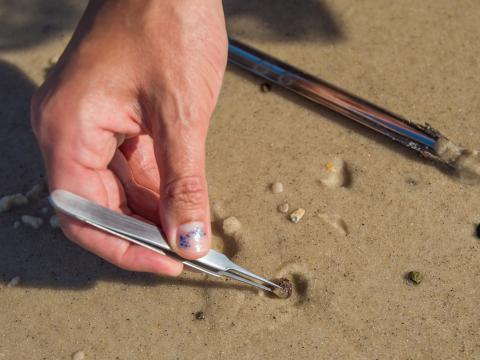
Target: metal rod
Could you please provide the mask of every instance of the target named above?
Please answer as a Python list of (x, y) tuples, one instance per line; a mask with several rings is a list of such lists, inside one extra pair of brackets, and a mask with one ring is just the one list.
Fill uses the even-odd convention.
[(345, 91), (314, 76), (300, 70), (236, 40), (230, 38), (228, 60), (233, 64), (273, 83), (300, 95), (308, 99), (380, 133), (428, 158), (434, 159), (452, 167), (451, 161), (448, 161), (438, 154), (438, 143), (441, 138), (446, 139), (439, 132), (427, 125), (423, 126), (414, 123), (400, 116)]

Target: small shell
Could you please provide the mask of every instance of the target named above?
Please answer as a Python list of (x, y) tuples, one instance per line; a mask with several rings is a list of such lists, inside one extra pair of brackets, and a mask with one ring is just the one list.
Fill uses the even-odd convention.
[(300, 221), (303, 217), (304, 216), (306, 211), (302, 208), (298, 208), (290, 213), (289, 218), (291, 222), (296, 223), (300, 222)]
[(277, 193), (282, 193), (284, 191), (284, 187), (282, 183), (278, 182), (276, 182), (271, 185), (271, 191), (276, 194)]
[(345, 236), (348, 234), (348, 230), (346, 224), (343, 219), (338, 216), (334, 215), (330, 215), (322, 213), (317, 215), (318, 216), (331, 226), (341, 235)]
[(60, 228), (60, 223), (58, 217), (55, 215), (54, 215), (49, 219), (49, 223), (51, 227), (51, 228), (56, 229)]
[(289, 209), (289, 204), (286, 202), (283, 203), (279, 205), (278, 204), (277, 210), (280, 212), (285, 214), (288, 213)]
[(234, 216), (231, 216), (223, 220), (222, 227), (224, 234), (228, 236), (232, 236), (237, 233), (241, 230), (241, 224), (239, 220)]
[(43, 220), (40, 218), (29, 215), (23, 215), (21, 218), (21, 219), (24, 224), (29, 226), (33, 228), (34, 229), (36, 229), (40, 228), (43, 224)]
[(72, 360), (81, 360), (85, 359), (85, 353), (83, 351), (79, 351), (72, 354)]
[(345, 162), (342, 158), (337, 157), (330, 162), (325, 165), (327, 171), (327, 175), (320, 181), (326, 186), (332, 188), (337, 188), (341, 187), (346, 186), (349, 176)]
[(19, 276), (16, 276), (10, 280), (7, 285), (7, 287), (14, 287), (16, 286), (20, 283), (21, 279)]

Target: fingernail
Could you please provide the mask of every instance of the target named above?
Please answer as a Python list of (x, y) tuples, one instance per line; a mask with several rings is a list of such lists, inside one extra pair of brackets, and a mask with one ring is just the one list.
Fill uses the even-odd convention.
[(190, 252), (194, 253), (198, 253), (207, 250), (206, 238), (206, 234), (203, 223), (199, 222), (191, 222), (179, 226), (177, 233), (177, 244), (179, 249)]

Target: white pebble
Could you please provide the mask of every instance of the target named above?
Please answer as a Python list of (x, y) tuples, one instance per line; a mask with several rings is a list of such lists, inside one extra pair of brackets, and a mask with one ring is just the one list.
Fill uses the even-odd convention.
[(56, 229), (60, 228), (60, 223), (58, 217), (55, 215), (54, 215), (49, 219), (49, 223), (51, 227), (51, 228)]
[(85, 359), (85, 353), (83, 351), (79, 351), (72, 354), (72, 360), (81, 360)]
[(29, 215), (23, 215), (21, 218), (21, 219), (24, 224), (29, 226), (33, 228), (34, 229), (36, 229), (40, 228), (43, 224), (43, 220), (40, 218)]
[(222, 226), (224, 234), (228, 236), (232, 236), (240, 231), (241, 227), (241, 223), (235, 216), (231, 216), (223, 220)]
[(20, 282), (21, 278), (18, 276), (16, 276), (10, 280), (7, 285), (7, 287), (13, 287), (17, 286)]
[(346, 185), (348, 179), (349, 173), (348, 175), (346, 164), (342, 158), (336, 157), (330, 162), (326, 164), (327, 175), (320, 181), (326, 186), (332, 188), (338, 188)]
[(49, 210), (47, 209), (49, 208), (45, 207), (41, 209), (41, 213), (43, 214), (47, 214)]
[(14, 194), (12, 195), (7, 195), (1, 198), (0, 201), (0, 212), (6, 212), (16, 207), (19, 207), (24, 205), (28, 203), (28, 200), (24, 195), (20, 194)]
[(345, 236), (348, 234), (348, 230), (346, 224), (343, 219), (338, 216), (334, 215), (330, 215), (321, 213), (318, 216), (335, 229), (340, 235)]
[(42, 194), (46, 191), (46, 184), (43, 182), (33, 186), (25, 195), (30, 200), (36, 200), (40, 198)]
[(18, 229), (21, 225), (21, 222), (19, 221), (15, 221), (13, 225), (14, 229)]
[(277, 210), (280, 212), (285, 214), (288, 213), (289, 209), (289, 204), (286, 202), (283, 203), (279, 205), (278, 204)]
[(60, 57), (60, 55), (58, 54), (53, 56), (48, 60), (49, 64), (50, 65), (55, 65), (58, 61)]
[(306, 211), (302, 208), (298, 208), (290, 213), (289, 218), (291, 222), (296, 223), (300, 222), (303, 217), (304, 216)]
[(271, 185), (271, 191), (274, 193), (282, 193), (284, 191), (284, 187), (282, 183), (278, 182), (276, 182)]

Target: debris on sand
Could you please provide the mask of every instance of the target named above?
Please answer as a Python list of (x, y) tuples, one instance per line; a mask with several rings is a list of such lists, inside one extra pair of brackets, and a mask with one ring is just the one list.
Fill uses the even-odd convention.
[(21, 279), (19, 276), (16, 276), (14, 277), (8, 282), (7, 287), (14, 287), (18, 285), (20, 283)]
[(239, 220), (234, 216), (231, 216), (223, 220), (222, 227), (224, 234), (228, 236), (232, 236), (239, 232), (241, 229), (241, 224)]
[(82, 351), (78, 351), (72, 354), (72, 360), (84, 360), (85, 358), (85, 353)]
[(18, 194), (7, 195), (0, 198), (0, 213), (2, 212), (6, 212), (14, 208), (22, 206), (28, 204), (28, 199), (22, 194), (18, 193)]
[(38, 229), (43, 225), (43, 221), (41, 218), (29, 215), (23, 215), (21, 218), (21, 220), (24, 224), (29, 226), (34, 229)]
[(281, 213), (285, 214), (288, 213), (289, 209), (289, 204), (286, 202), (283, 203), (279, 205), (278, 204), (277, 210)]
[(60, 223), (58, 217), (55, 215), (54, 215), (49, 219), (49, 223), (51, 227), (51, 228), (56, 229), (60, 228)]
[(417, 271), (410, 271), (408, 274), (408, 279), (413, 283), (417, 285), (421, 283), (422, 282), (424, 278), (423, 274)]
[(290, 213), (289, 218), (291, 222), (296, 223), (300, 222), (303, 217), (304, 216), (306, 211), (302, 208), (298, 208)]
[(344, 160), (339, 157), (335, 157), (332, 161), (328, 162), (325, 166), (327, 174), (321, 181), (325, 186), (332, 188), (337, 188), (346, 186), (348, 181), (349, 176), (346, 164)]
[(321, 213), (317, 216), (323, 220), (337, 231), (340, 235), (345, 236), (349, 233), (348, 232), (346, 224), (342, 218), (336, 215), (330, 215), (323, 213)]
[(195, 319), (198, 320), (203, 320), (205, 319), (205, 315), (203, 311), (199, 311), (195, 313)]
[(284, 187), (282, 183), (280, 182), (276, 182), (271, 185), (271, 189), (272, 193), (276, 194), (278, 193), (282, 193), (284, 191)]
[(281, 287), (281, 289), (275, 288), (274, 288), (272, 292), (277, 296), (283, 299), (286, 299), (290, 297), (293, 291), (293, 286), (290, 280), (286, 278), (281, 278), (271, 281), (273, 282)]

